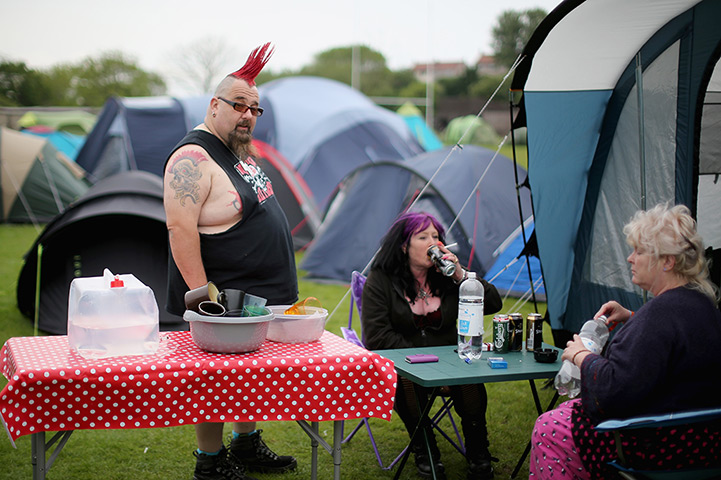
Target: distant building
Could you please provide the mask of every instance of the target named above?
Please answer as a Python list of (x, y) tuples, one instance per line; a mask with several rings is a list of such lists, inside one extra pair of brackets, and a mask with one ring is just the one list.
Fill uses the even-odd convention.
[(482, 55), (479, 59), (476, 64), (476, 71), (479, 76), (496, 76), (503, 75), (507, 72), (507, 68), (501, 65), (496, 64), (495, 57), (487, 55)]
[(413, 68), (413, 72), (416, 79), (421, 82), (426, 82), (429, 78), (431, 67), (432, 71), (433, 79), (454, 78), (458, 77), (464, 74), (467, 68), (465, 64), (461, 62), (451, 63), (444, 63), (438, 62), (433, 64), (416, 64)]

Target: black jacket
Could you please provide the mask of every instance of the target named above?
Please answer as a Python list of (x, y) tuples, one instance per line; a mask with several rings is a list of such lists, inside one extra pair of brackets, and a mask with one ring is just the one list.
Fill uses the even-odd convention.
[[(458, 313), (459, 287), (449, 279), (447, 289), (441, 293), (441, 309), (442, 323), (438, 329), (427, 328), (423, 330), (417, 328), (413, 320), (413, 314), (403, 292), (392, 284), (391, 279), (381, 270), (371, 270), (363, 289), (361, 319), (363, 343), (369, 349), (407, 348), (417, 346), (456, 345), (458, 340), (456, 324)], [(484, 307), (484, 315), (496, 313), (502, 308), (502, 299), (494, 286), (481, 279), (485, 290)]]

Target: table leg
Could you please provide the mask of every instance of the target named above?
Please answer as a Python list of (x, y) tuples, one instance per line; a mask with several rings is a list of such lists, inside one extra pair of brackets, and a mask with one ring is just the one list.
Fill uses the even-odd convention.
[(426, 429), (426, 422), (423, 420), (427, 418), (440, 389), (439, 387), (434, 387), (432, 391), (425, 409), (422, 409), (420, 402), (420, 396), (418, 391), (421, 388), (416, 384), (414, 384), (414, 389), (416, 389), (416, 398), (419, 412), (421, 412), (420, 420), (411, 437), (410, 443), (403, 456), (394, 477), (394, 480), (398, 480), (404, 468), (406, 462), (411, 452), (411, 446), (418, 435), (420, 430), (423, 434), (430, 461), (432, 476), (434, 480), (436, 479), (435, 465), (433, 459), (429, 441)]
[(334, 421), (334, 429), (333, 452), (332, 454), (334, 466), (334, 480), (340, 480), (341, 463), (342, 459), (341, 454), (341, 449), (343, 437), (343, 421)]
[[(543, 410), (540, 401), (534, 380), (529, 378), (529, 382), (537, 410), (539, 415), (553, 408), (558, 400), (559, 396), (558, 392), (555, 393), (546, 410)], [(511, 475), (512, 479), (516, 477), (522, 465), (525, 461), (531, 449), (531, 441), (529, 440), (520, 458)]]
[[(73, 430), (58, 432), (45, 444), (45, 432), (40, 432), (31, 435), (31, 461), (33, 472), (33, 480), (44, 480), (48, 471), (67, 442)], [(46, 461), (46, 455), (52, 445), (59, 440), (60, 441)]]
[(311, 440), (312, 453), (311, 458), (311, 479), (316, 480), (317, 479), (318, 457), (318, 445), (319, 443), (317, 439), (319, 434), (319, 422), (311, 422), (312, 431), (315, 433)]
[(31, 459), (33, 474), (33, 480), (45, 480), (46, 467), (45, 466), (45, 432), (43, 431), (31, 435)]
[(334, 480), (340, 480), (341, 454), (341, 449), (343, 437), (343, 421), (334, 421), (333, 446), (329, 445), (319, 434), (319, 422), (311, 422), (310, 427), (305, 420), (297, 420), (298, 424), (311, 439), (312, 454), (311, 455), (311, 478), (315, 480), (317, 477), (317, 458), (318, 446), (321, 446), (332, 456), (334, 465)]

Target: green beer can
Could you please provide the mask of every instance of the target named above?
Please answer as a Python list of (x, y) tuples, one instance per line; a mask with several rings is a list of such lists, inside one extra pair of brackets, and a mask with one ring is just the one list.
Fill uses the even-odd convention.
[(510, 337), (510, 323), (508, 315), (496, 315), (493, 319), (493, 330), (494, 352), (499, 353), (506, 353), (509, 351)]

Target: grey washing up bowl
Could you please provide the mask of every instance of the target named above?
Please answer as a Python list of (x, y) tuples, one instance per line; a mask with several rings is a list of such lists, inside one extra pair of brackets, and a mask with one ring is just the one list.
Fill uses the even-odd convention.
[(269, 323), (274, 317), (273, 312), (266, 308), (267, 315), (241, 317), (215, 316), (206, 316), (187, 309), (182, 318), (189, 323), (192, 340), (197, 346), (204, 350), (215, 353), (244, 353), (257, 350), (266, 339)]

